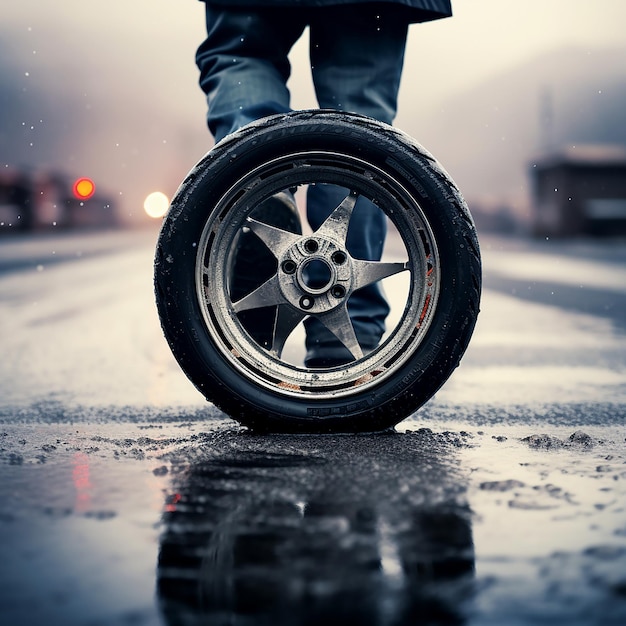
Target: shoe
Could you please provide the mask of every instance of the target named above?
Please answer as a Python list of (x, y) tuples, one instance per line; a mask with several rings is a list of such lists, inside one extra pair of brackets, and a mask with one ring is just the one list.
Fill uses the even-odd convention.
[[(249, 229), (243, 228), (237, 239), (234, 262), (231, 270), (230, 293), (231, 300), (235, 302), (253, 291), (273, 276), (277, 270), (277, 259), (262, 241)], [(293, 192), (286, 190), (273, 195), (257, 207), (249, 216), (256, 220), (295, 234), (302, 234), (301, 223)], [(240, 312), (238, 316), (241, 323), (254, 340), (266, 349), (270, 349), (272, 344), (276, 307), (272, 306)]]
[(355, 360), (351, 355), (344, 358), (333, 358), (329, 356), (323, 357), (307, 357), (305, 360), (305, 367), (309, 369), (328, 369), (345, 365)]
[[(341, 366), (349, 364), (355, 361), (354, 357), (345, 346), (341, 345), (336, 339), (331, 344), (321, 344), (309, 347), (306, 354), (304, 363), (306, 368), (311, 369), (327, 369)], [(366, 348), (362, 346), (363, 353), (366, 354), (372, 351), (375, 347)]]
[[(316, 319), (308, 318), (304, 323), (306, 331), (306, 354), (304, 362), (305, 366), (310, 369), (329, 369), (353, 363), (355, 359), (351, 353), (335, 336)], [(352, 318), (354, 329), (362, 351), (366, 355), (376, 349), (379, 344), (384, 329), (372, 325), (369, 319), (363, 320), (363, 315)]]

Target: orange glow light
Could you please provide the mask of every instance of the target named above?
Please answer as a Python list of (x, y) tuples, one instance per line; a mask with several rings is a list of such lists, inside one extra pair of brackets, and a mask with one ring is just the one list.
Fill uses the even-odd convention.
[(91, 179), (87, 178), (80, 178), (75, 181), (73, 188), (73, 192), (75, 197), (80, 200), (87, 200), (93, 196), (95, 192), (95, 184)]

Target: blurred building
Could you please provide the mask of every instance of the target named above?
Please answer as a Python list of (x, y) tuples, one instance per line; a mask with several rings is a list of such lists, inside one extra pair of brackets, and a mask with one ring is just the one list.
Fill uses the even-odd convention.
[(0, 170), (0, 233), (12, 229), (18, 231), (26, 231), (31, 230), (33, 226), (32, 203), (33, 191), (31, 178), (26, 172), (15, 169)]
[(543, 156), (532, 163), (530, 171), (533, 192), (533, 230), (536, 235), (560, 237), (587, 235), (599, 236), (616, 235), (626, 235), (626, 146), (601, 146), (581, 145)]
[(43, 231), (53, 228), (58, 229), (93, 229), (117, 227), (119, 223), (114, 204), (111, 199), (97, 192), (88, 198), (77, 198), (72, 188), (72, 178), (55, 172), (40, 171), (32, 172), (15, 168), (5, 168), (0, 174), (0, 233)]

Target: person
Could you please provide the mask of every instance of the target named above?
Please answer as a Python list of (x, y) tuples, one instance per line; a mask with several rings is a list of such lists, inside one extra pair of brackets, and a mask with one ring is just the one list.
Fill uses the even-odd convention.
[[(363, 114), (391, 125), (395, 117), (409, 24), (451, 16), (451, 0), (200, 0), (205, 2), (207, 37), (197, 50), (196, 62), (200, 72), (199, 83), (207, 98), (207, 124), (217, 142), (248, 123), (267, 116), (290, 111), (290, 94), (286, 85), (292, 69), (287, 55), (308, 26), (311, 75), (319, 107)], [(384, 332), (389, 306), (378, 284), (374, 284), (354, 292), (348, 304), (350, 318), (364, 354), (376, 348)], [(386, 217), (376, 206), (364, 198), (359, 198), (350, 223), (347, 246), (352, 257), (380, 261), (386, 233)], [(345, 346), (314, 317), (305, 319), (307, 353), (304, 365), (310, 368), (334, 367), (354, 360)], [(347, 194), (347, 190), (331, 185), (314, 185), (307, 189), (307, 219), (314, 232)], [(267, 201), (261, 221), (295, 232), (301, 232), (294, 201), (287, 192)], [(245, 279), (247, 272), (245, 257), (258, 268), (261, 243), (252, 241), (253, 235), (248, 232), (248, 240), (242, 236), (239, 245), (248, 249), (239, 266), (234, 266), (234, 288), (240, 295), (252, 289)], [(248, 311), (244, 324), (255, 339), (267, 347), (271, 344), (271, 323), (258, 311)]]

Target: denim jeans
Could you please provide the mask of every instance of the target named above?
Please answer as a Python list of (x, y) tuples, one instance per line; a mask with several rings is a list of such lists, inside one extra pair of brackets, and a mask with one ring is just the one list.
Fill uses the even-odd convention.
[[(200, 72), (200, 85), (207, 96), (209, 129), (217, 141), (249, 122), (274, 114), (290, 111), (290, 95), (286, 84), (291, 71), (288, 53), (309, 26), (311, 74), (319, 107), (360, 113), (391, 124), (395, 116), (408, 26), (405, 14), (395, 6), (387, 4), (364, 3), (310, 9), (298, 8), (230, 8), (206, 4), (207, 38), (198, 49), (196, 59)], [(372, 285), (353, 293), (348, 306), (355, 331), (365, 353), (375, 348), (384, 332), (389, 307), (378, 285)], [(354, 257), (369, 260), (380, 260), (386, 232), (386, 218), (380, 210), (364, 198), (360, 198), (355, 208), (348, 233), (348, 249)], [(348, 351), (315, 319), (306, 319), (308, 359), (323, 357), (333, 361), (350, 360)], [(312, 229), (316, 229), (347, 194), (347, 190), (328, 185), (310, 186), (307, 193), (307, 218)]]

